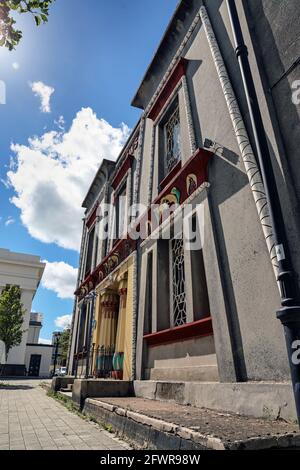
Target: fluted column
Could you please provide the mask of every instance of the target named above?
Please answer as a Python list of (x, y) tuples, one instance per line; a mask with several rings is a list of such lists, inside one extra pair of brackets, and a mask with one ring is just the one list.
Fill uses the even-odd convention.
[(127, 276), (122, 278), (119, 284), (119, 289), (118, 291), (120, 300), (119, 311), (119, 315), (117, 329), (116, 342), (115, 351), (113, 359), (113, 377), (117, 379), (122, 379), (123, 377), (124, 352), (125, 340), (126, 316), (127, 285)]
[(100, 305), (101, 307), (99, 339), (96, 351), (96, 375), (99, 377), (111, 377), (113, 355), (115, 350), (119, 302), (119, 295), (114, 291), (106, 288), (100, 295)]

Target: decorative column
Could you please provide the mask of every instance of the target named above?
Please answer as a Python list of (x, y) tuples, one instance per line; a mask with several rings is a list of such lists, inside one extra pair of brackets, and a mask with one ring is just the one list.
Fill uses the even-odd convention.
[(138, 144), (137, 157), (135, 175), (134, 181), (133, 196), (133, 204), (138, 204), (139, 202), (140, 177), (143, 155), (144, 134), (145, 130), (145, 113), (143, 113), (140, 122), (139, 135)]
[(194, 125), (192, 114), (190, 99), (187, 80), (186, 76), (184, 75), (181, 80), (182, 82), (183, 93), (184, 97), (185, 107), (187, 117), (188, 131), (189, 133), (190, 147), (192, 155), (196, 152), (197, 148), (196, 141)]
[(113, 358), (113, 371), (112, 376), (116, 379), (122, 380), (123, 376), (124, 352), (125, 339), (126, 317), (126, 311), (127, 289), (127, 275), (121, 279), (119, 286), (119, 293), (120, 299), (119, 314), (117, 330), (115, 352)]
[(148, 206), (150, 206), (152, 201), (153, 185), (153, 174), (154, 170), (155, 152), (156, 138), (156, 134), (158, 131), (158, 127), (153, 123), (152, 133), (151, 142), (150, 163), (150, 172), (148, 190)]
[(101, 306), (101, 314), (99, 338), (96, 361), (96, 374), (98, 377), (107, 378), (111, 376), (112, 369), (113, 355), (115, 350), (117, 325), (119, 301), (119, 295), (114, 291), (106, 288), (101, 294), (100, 304)]

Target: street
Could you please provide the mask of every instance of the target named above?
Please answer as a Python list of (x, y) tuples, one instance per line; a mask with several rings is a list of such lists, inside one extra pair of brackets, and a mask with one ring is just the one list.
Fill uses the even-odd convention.
[(42, 380), (32, 380), (28, 379), (18, 380), (2, 380), (0, 382), (0, 450), (122, 450), (129, 449), (128, 445), (97, 425), (81, 418), (68, 410), (54, 399), (47, 396), (45, 391), (39, 385)]

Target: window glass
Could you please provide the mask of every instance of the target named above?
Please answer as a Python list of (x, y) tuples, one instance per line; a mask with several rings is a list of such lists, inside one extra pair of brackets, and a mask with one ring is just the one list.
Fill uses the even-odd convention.
[(183, 238), (171, 240), (171, 249), (172, 273), (171, 284), (172, 300), (173, 322), (173, 327), (179, 326), (185, 324), (187, 320), (186, 305), (185, 282), (184, 254), (184, 242)]
[(177, 102), (174, 110), (172, 110), (170, 115), (167, 120), (164, 127), (165, 143), (165, 174), (167, 175), (172, 169), (181, 159), (181, 148), (180, 125), (179, 106)]
[(121, 238), (124, 234), (127, 228), (126, 220), (127, 216), (126, 190), (126, 184), (120, 191), (118, 194), (117, 207), (117, 238)]
[(95, 231), (95, 227), (93, 227), (93, 228), (90, 232), (88, 238), (88, 245), (86, 261), (85, 276), (91, 271), (92, 265), (93, 248), (94, 242)]

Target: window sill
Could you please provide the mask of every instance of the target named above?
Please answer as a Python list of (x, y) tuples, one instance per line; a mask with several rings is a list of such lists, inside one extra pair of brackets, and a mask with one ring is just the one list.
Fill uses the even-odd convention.
[(194, 322), (188, 323), (184, 325), (169, 329), (164, 330), (154, 333), (148, 334), (143, 336), (143, 338), (147, 343), (148, 346), (154, 346), (181, 341), (197, 337), (201, 337), (213, 335), (212, 320), (210, 316)]

